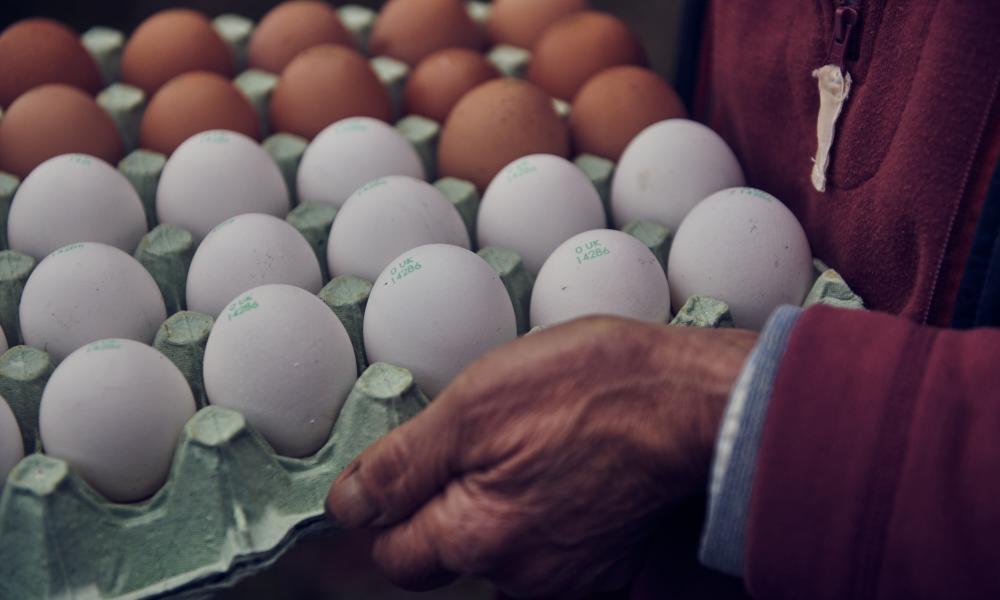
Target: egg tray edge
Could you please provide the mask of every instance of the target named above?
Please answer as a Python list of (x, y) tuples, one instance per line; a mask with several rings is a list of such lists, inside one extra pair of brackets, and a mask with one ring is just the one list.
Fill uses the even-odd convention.
[[(277, 456), (239, 413), (213, 406), (203, 408), (185, 425), (166, 484), (153, 498), (135, 505), (108, 503), (62, 461), (37, 453), (27, 456), (12, 471), (0, 497), (0, 598), (90, 597), (121, 600), (225, 587), (273, 562), (303, 534), (330, 526), (323, 519), (323, 501), (331, 482), (358, 453), (382, 435), (418, 413), (428, 402), (406, 370), (378, 363), (366, 370), (348, 397), (326, 444), (314, 455), (303, 460)], [(43, 385), (38, 379), (22, 381), (16, 362), (48, 363), (43, 351), (21, 346), (0, 357), (0, 387), (20, 406), (38, 403)], [(52, 368), (36, 370), (38, 377), (47, 377)]]

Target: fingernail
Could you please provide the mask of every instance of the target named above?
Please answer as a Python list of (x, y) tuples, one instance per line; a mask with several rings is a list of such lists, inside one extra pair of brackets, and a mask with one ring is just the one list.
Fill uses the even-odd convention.
[(368, 496), (364, 490), (357, 472), (353, 472), (345, 479), (335, 484), (331, 490), (327, 502), (327, 508), (335, 520), (344, 528), (352, 529), (368, 526), (378, 515), (378, 509)]

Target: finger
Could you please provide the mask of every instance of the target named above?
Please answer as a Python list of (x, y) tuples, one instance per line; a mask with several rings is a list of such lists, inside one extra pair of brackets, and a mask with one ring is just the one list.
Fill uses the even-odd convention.
[(441, 402), (442, 398), (433, 403), (423, 412), (387, 435), (363, 452), (338, 478), (332, 486), (327, 499), (327, 511), (342, 527), (351, 528), (390, 525), (410, 515), (442, 488), (451, 478), (457, 462), (459, 425), (457, 412), (449, 402)]
[(436, 547), (436, 534), (427, 530), (431, 520), (425, 519), (410, 519), (378, 534), (372, 544), (372, 558), (389, 581), (401, 588), (413, 591), (424, 591), (445, 585), (457, 578), (458, 574), (450, 570), (443, 565)]
[(519, 551), (520, 518), (502, 503), (488, 497), (467, 481), (455, 481), (409, 519), (379, 533), (373, 544), (373, 558), (393, 582), (404, 587), (419, 588), (426, 581), (440, 581), (456, 575), (476, 576), (489, 578), (513, 554)]

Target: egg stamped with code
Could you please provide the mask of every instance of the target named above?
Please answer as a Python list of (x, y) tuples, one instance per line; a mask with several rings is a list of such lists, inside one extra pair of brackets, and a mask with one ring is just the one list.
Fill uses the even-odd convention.
[(327, 250), (327, 257), (330, 273), (334, 276), (352, 275), (374, 282), (388, 264), (400, 254), (408, 250), (431, 243), (451, 244), (467, 249), (471, 248), (468, 231), (457, 209), (436, 187), (422, 180), (404, 176), (390, 176), (367, 183), (352, 195), (338, 213), (331, 228)]
[(720, 136), (704, 125), (687, 119), (669, 119), (649, 126), (630, 142), (618, 163), (612, 184), (611, 205), (615, 226), (624, 227), (640, 219), (655, 222), (675, 232), (686, 215), (699, 201), (720, 190), (745, 185), (743, 171), (734, 153)]
[(215, 226), (229, 218), (246, 213), (264, 213), (284, 218), (290, 208), (289, 192), (279, 168), (269, 154), (254, 140), (240, 133), (223, 130), (214, 130), (194, 135), (178, 147), (164, 166), (156, 192), (156, 208), (159, 221), (175, 225), (191, 232), (197, 242), (203, 239)]
[(424, 168), (416, 151), (407, 139), (392, 127), (382, 121), (366, 117), (356, 117), (339, 121), (325, 129), (307, 147), (300, 164), (297, 175), (297, 189), (301, 202), (322, 202), (342, 206), (353, 193), (370, 181), (390, 175), (401, 175), (421, 179), (426, 179)]
[(132, 502), (142, 500), (154, 494), (166, 481), (181, 430), (195, 412), (195, 401), (187, 380), (168, 358), (148, 345), (125, 339), (105, 339), (90, 343), (69, 355), (54, 371), (43, 392), (39, 410), (39, 432), (46, 454), (63, 460), (100, 493), (113, 502)]
[(141, 200), (130, 182), (116, 169), (99, 158), (83, 154), (66, 154), (49, 159), (34, 169), (18, 188), (11, 206), (7, 223), (9, 248), (40, 260), (67, 244), (82, 242), (102, 242), (129, 253), (133, 253), (147, 230), (145, 212)]
[(151, 344), (158, 328), (166, 318), (165, 303), (157, 284), (143, 266), (129, 254), (106, 244), (87, 242), (66, 246), (52, 253), (39, 263), (26, 282), (19, 306), (20, 327), (25, 344), (47, 351), (56, 364), (75, 350), (91, 342), (107, 338), (123, 338)]
[(478, 255), (461, 247), (442, 244), (431, 244), (410, 250), (393, 260), (375, 282), (364, 316), (364, 342), (370, 361), (388, 363), (409, 369), (421, 389), (430, 396), (436, 396), (467, 366), (485, 353), (517, 337), (516, 318), (510, 296), (496, 272)]
[(546, 261), (538, 275), (532, 294), (530, 310), (532, 327), (547, 327), (586, 316), (597, 315), (611, 315), (664, 324), (670, 317), (670, 289), (662, 267), (651, 251), (637, 239), (620, 231), (604, 229), (585, 232), (571, 238), (559, 246)]
[(294, 285), (315, 294), (322, 288), (322, 275), (317, 257), (309, 243), (295, 228), (283, 220), (269, 214), (249, 213), (230, 218), (214, 228), (198, 246), (188, 271), (186, 287), (187, 309), (217, 317), (234, 297), (247, 290), (267, 284), (283, 284)]
[(298, 287), (273, 283), (248, 290), (231, 301), (216, 321), (209, 336), (204, 355), (204, 381), (209, 403), (240, 412), (280, 455), (302, 457), (313, 454), (325, 444), (339, 412), (358, 376), (353, 346), (346, 329), (330, 308), (316, 296)]
[(813, 283), (813, 265), (811, 249), (804, 230), (792, 212), (775, 197), (760, 190), (745, 187), (723, 190), (705, 199), (691, 211), (680, 226), (671, 248), (668, 270), (674, 307), (678, 309), (693, 295), (709, 296), (726, 302), (738, 327), (760, 330), (773, 311), (782, 304), (801, 305)]
[(494, 246), (517, 251), (528, 271), (538, 273), (545, 261), (560, 244), (576, 234), (606, 226), (606, 218), (602, 202), (596, 188), (587, 176), (570, 161), (555, 155), (539, 154), (523, 157), (510, 164), (495, 177), (484, 194), (477, 221), (477, 238), (482, 247)]

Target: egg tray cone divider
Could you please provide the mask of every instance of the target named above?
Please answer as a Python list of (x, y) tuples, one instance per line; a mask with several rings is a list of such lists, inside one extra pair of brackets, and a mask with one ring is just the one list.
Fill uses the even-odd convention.
[(156, 282), (163, 296), (168, 314), (172, 314), (184, 308), (186, 304), (186, 285), (187, 275), (196, 247), (192, 233), (172, 225), (160, 225), (143, 237), (135, 253), (135, 257), (147, 270)]
[(332, 204), (313, 202), (301, 203), (286, 216), (286, 221), (298, 230), (309, 243), (313, 249), (318, 259), (324, 281), (329, 280), (330, 276), (327, 257), (327, 246), (332, 225), (338, 212), (338, 208)]
[(263, 147), (272, 157), (278, 166), (288, 188), (290, 199), (293, 205), (298, 204), (297, 185), (297, 173), (300, 162), (308, 144), (307, 140), (299, 136), (288, 133), (277, 133), (267, 138), (263, 143)]
[(139, 131), (147, 100), (145, 92), (138, 88), (124, 83), (114, 83), (100, 92), (96, 98), (97, 103), (108, 113), (115, 125), (123, 142), (125, 152), (130, 152), (139, 147)]
[[(37, 453), (29, 455), (16, 466), (0, 494), (0, 597), (24, 599), (58, 597), (73, 598), (124, 599), (199, 594), (228, 587), (245, 576), (267, 567), (302, 535), (331, 526), (323, 516), (324, 500), (332, 480), (367, 446), (420, 411), (429, 403), (405, 369), (377, 363), (366, 370), (348, 397), (326, 444), (313, 457), (293, 459), (276, 455), (239, 413), (211, 406), (199, 410), (183, 429), (167, 482), (153, 498), (137, 504), (108, 503), (61, 460)], [(41, 350), (23, 347), (12, 349), (0, 361), (0, 387), (36, 410), (50, 368), (35, 369), (35, 379), (20, 382), (8, 379), (9, 354), (27, 351), (35, 361), (45, 357)]]
[(187, 380), (192, 391), (196, 405), (200, 409), (208, 405), (208, 400), (203, 377), (203, 364), (205, 349), (214, 322), (212, 317), (201, 313), (190, 311), (181, 311), (169, 317), (158, 330), (152, 346), (169, 358), (178, 368)]
[(373, 283), (362, 278), (350, 276), (341, 276), (333, 279), (319, 292), (319, 296), (334, 312), (345, 327), (351, 340), (355, 353), (358, 372), (363, 372), (369, 367), (364, 344), (363, 327), (365, 309), (373, 287)]
[(7, 232), (7, 222), (10, 209), (13, 198), (20, 184), (20, 179), (13, 175), (4, 172), (0, 172), (0, 250), (8, 249)]
[(110, 85), (119, 80), (121, 60), (126, 40), (124, 32), (107, 27), (94, 27), (81, 34), (81, 42), (97, 63), (104, 85)]
[(24, 287), (31, 273), (36, 265), (36, 261), (32, 257), (10, 250), (2, 250), (0, 254), (0, 325), (3, 329), (9, 346), (15, 346), (20, 342), (21, 336), (19, 322), (19, 304)]

